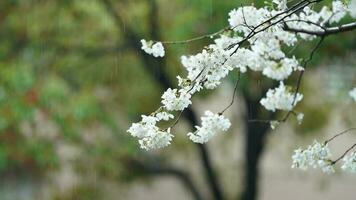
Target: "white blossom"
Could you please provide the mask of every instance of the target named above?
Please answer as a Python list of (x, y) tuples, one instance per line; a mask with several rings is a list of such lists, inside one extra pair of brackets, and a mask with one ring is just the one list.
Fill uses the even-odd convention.
[(165, 53), (164, 47), (163, 46), (161, 42), (157, 42), (155, 43), (152, 41), (147, 41), (143, 39), (141, 41), (142, 47), (140, 48), (146, 52), (146, 53), (154, 56), (155, 57), (164, 57)]
[[(212, 42), (195, 54), (181, 56), (181, 62), (186, 72), (186, 76), (177, 76), (179, 87), (167, 89), (162, 96), (160, 109), (148, 116), (143, 115), (140, 122), (132, 124), (128, 131), (133, 137), (137, 137), (141, 148), (148, 150), (167, 146), (173, 139), (169, 129), (162, 129), (157, 126), (158, 122), (171, 120), (175, 117), (170, 111), (183, 111), (192, 103), (191, 96), (204, 89), (215, 89), (230, 72), (235, 69), (243, 73), (249, 70), (262, 74), (271, 79), (280, 81), (279, 87), (268, 90), (265, 97), (260, 100), (261, 105), (271, 112), (278, 110), (292, 111), (296, 104), (302, 100), (303, 94), (291, 92), (292, 88), (284, 85), (282, 81), (287, 79), (296, 71), (304, 70), (295, 57), (287, 56), (286, 46), (290, 49), (301, 40), (314, 40), (317, 36), (304, 33), (295, 33), (284, 30), (286, 24), (290, 28), (311, 31), (323, 31), (324, 29), (319, 27), (338, 22), (348, 13), (356, 19), (356, 0), (352, 0), (347, 6), (339, 0), (334, 0), (329, 6), (324, 6), (319, 10), (311, 5), (303, 7), (293, 14), (287, 11), (287, 0), (272, 0), (273, 6), (258, 8), (254, 6), (244, 6), (231, 10), (228, 15), (229, 30), (224, 29), (220, 34), (211, 35)], [(187, 133), (192, 142), (205, 143), (218, 132), (227, 130), (231, 125), (229, 120), (220, 115), (207, 111), (203, 117), (201, 126), (196, 126), (197, 130), (193, 133)], [(309, 166), (318, 167), (327, 173), (333, 172), (334, 168), (326, 157), (321, 156), (321, 152), (328, 153), (323, 145), (315, 144), (306, 150), (296, 150), (294, 157), (294, 166), (303, 169)], [(164, 57), (165, 51), (162, 42), (148, 41), (141, 39), (142, 49), (147, 53), (156, 57)], [(356, 87), (348, 93), (356, 102)], [(280, 121), (271, 121), (270, 125), (273, 130), (279, 125)], [(299, 125), (303, 120), (303, 112), (296, 115)]]
[(159, 121), (161, 120), (168, 121), (169, 119), (173, 119), (174, 117), (174, 115), (164, 111), (160, 112), (159, 112), (155, 115)]
[(335, 172), (332, 161), (331, 160), (331, 154), (327, 144), (322, 144), (316, 141), (314, 141), (313, 145), (309, 145), (307, 149), (300, 149), (300, 148), (294, 151), (294, 155), (292, 157), (293, 162), (292, 167), (293, 168), (297, 168), (302, 170), (306, 170), (310, 167), (315, 168), (320, 168), (323, 172), (328, 174), (333, 173)]
[(277, 60), (281, 59), (285, 57), (285, 55), (281, 49), (280, 41), (277, 39), (272, 36), (274, 35), (267, 35), (265, 36), (260, 38), (253, 43), (251, 47), (252, 50), (260, 55), (265, 57), (266, 58), (271, 58), (275, 60)]
[(268, 10), (264, 8), (262, 8), (258, 9), (253, 6), (245, 6), (234, 10), (230, 11), (228, 20), (230, 25), (236, 32), (240, 32), (244, 33), (244, 36), (247, 36), (250, 32), (251, 31), (249, 27), (254, 27), (258, 25), (266, 20), (269, 14)]
[(171, 143), (173, 135), (171, 134), (170, 133), (170, 129), (165, 130), (167, 131), (157, 130), (149, 130), (146, 137), (143, 137), (143, 138), (139, 140), (140, 147), (143, 149), (148, 150), (156, 149), (165, 147), (169, 145)]
[(133, 123), (131, 127), (128, 130), (129, 134), (130, 132), (132, 136), (136, 137), (141, 138), (146, 136), (148, 131), (152, 129), (156, 129), (156, 123), (158, 120), (157, 118), (152, 116), (148, 116), (142, 115), (142, 121), (138, 123)]
[(349, 155), (347, 155), (342, 159), (343, 163), (341, 167), (341, 169), (354, 173), (356, 173), (356, 152), (353, 152)]
[[(319, 26), (322, 26), (326, 24), (324, 23), (330, 22), (335, 17), (333, 12), (329, 8), (324, 6), (319, 12), (313, 10), (308, 6), (303, 8), (302, 13), (301, 11), (298, 15), (294, 14), (286, 18), (286, 23), (289, 27), (294, 28), (313, 31), (323, 31), (323, 29)], [(302, 39), (309, 40), (316, 38), (316, 36), (307, 34), (305, 33), (298, 33), (298, 34)], [(338, 7), (338, 3), (337, 2), (334, 6), (336, 10)], [(336, 17), (335, 20), (337, 19)]]
[(292, 167), (293, 168), (298, 168), (304, 170), (306, 170), (308, 167), (308, 157), (307, 152), (299, 148), (299, 149), (294, 150), (294, 153), (292, 157), (293, 162)]
[(350, 91), (349, 90), (349, 95), (356, 103), (356, 87), (354, 88)]
[(277, 5), (277, 9), (279, 10), (283, 10), (282, 11), (287, 9), (287, 0), (273, 0), (272, 2), (276, 4)]
[(171, 141), (173, 136), (174, 135), (170, 134), (170, 129), (164, 130), (160, 130), (156, 125), (157, 121), (159, 121), (159, 119), (153, 116), (148, 116), (142, 115), (142, 121), (138, 123), (133, 123), (131, 127), (127, 130), (133, 137), (137, 137), (139, 139), (139, 143), (141, 148), (146, 150), (150, 150), (164, 147), (170, 144)]
[(299, 94), (300, 93), (295, 94), (290, 92), (284, 85), (281, 81), (280, 84), (278, 88), (273, 89), (269, 89), (267, 92), (266, 97), (261, 99), (260, 102), (266, 109), (271, 111), (274, 112), (278, 109), (279, 110), (284, 110), (288, 111), (292, 110), (295, 105), (303, 98), (303, 95)]
[(188, 92), (184, 90), (181, 90), (173, 89), (170, 88), (166, 90), (162, 96), (162, 103), (167, 110), (172, 111), (180, 111), (186, 108), (191, 104), (191, 99), (190, 101), (191, 96)]
[(236, 66), (234, 67), (241, 69), (242, 72), (246, 71), (247, 67), (248, 68), (254, 71), (262, 71), (265, 66), (266, 60), (265, 58), (264, 58), (256, 52), (253, 51), (248, 49), (242, 48), (237, 50), (236, 54), (234, 54), (231, 58), (236, 64), (235, 63)]
[(297, 121), (299, 125), (302, 124), (304, 118), (304, 114), (302, 113), (298, 113), (297, 116)]
[(216, 47), (220, 49), (223, 49), (229, 53), (231, 53), (237, 49), (238, 47), (239, 46), (234, 44), (236, 44), (242, 40), (242, 38), (237, 36), (231, 37), (223, 34), (220, 36), (221, 37), (214, 40)]
[[(221, 83), (220, 80), (226, 76), (233, 68), (229, 65), (225, 64), (227, 57), (229, 53), (223, 49), (221, 49), (216, 45), (210, 45), (208, 50), (206, 49), (196, 55), (184, 56), (181, 57), (181, 61), (183, 65), (186, 69), (188, 73), (187, 78), (193, 83), (198, 83), (204, 84), (204, 87), (208, 89), (213, 89)], [(197, 90), (192, 90), (191, 93), (193, 93)]]
[(299, 65), (298, 61), (294, 58), (284, 58), (278, 63), (275, 62), (271, 65), (267, 65), (269, 66), (263, 69), (263, 74), (272, 79), (279, 80), (283, 80), (287, 78), (291, 75), (293, 71), (299, 70), (303, 70), (303, 68), (299, 66)]
[(322, 172), (327, 173), (325, 174), (330, 174), (335, 173), (335, 170), (330, 160), (319, 160), (318, 163), (319, 168), (321, 168)]
[(337, 0), (332, 2), (332, 7), (333, 15), (330, 20), (331, 23), (338, 22), (347, 14), (347, 8), (345, 4), (342, 1), (338, 0)]
[(205, 116), (201, 117), (202, 125), (200, 126), (196, 126), (196, 131), (192, 133), (191, 132), (187, 134), (188, 136), (193, 142), (198, 143), (205, 143), (209, 141), (215, 134), (221, 131), (227, 131), (231, 125), (230, 121), (223, 116), (218, 114), (215, 114), (210, 111), (205, 111)]

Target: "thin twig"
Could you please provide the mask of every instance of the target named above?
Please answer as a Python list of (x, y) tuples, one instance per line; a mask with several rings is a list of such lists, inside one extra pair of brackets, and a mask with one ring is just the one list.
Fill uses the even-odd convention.
[(296, 100), (297, 94), (299, 91), (301, 83), (302, 78), (308, 64), (313, 58), (314, 55), (316, 51), (321, 45), (325, 38), (325, 36), (322, 36), (317, 44), (312, 50), (310, 54), (308, 59), (304, 61), (303, 66), (304, 69), (301, 71), (297, 81), (297, 85), (292, 105), (294, 104)]
[[(317, 44), (312, 50), (310, 54), (308, 59), (304, 61), (303, 66), (304, 69), (300, 71), (298, 78), (296, 87), (296, 91), (295, 91), (292, 103), (292, 107), (294, 105), (300, 89), (302, 78), (305, 72), (306, 68), (308, 64), (312, 59), (314, 54), (324, 40), (325, 36), (322, 36), (318, 43)], [(288, 111), (286, 115), (281, 120), (277, 120), (280, 122), (284, 122), (289, 118), (290, 114), (295, 114), (293, 110), (289, 111)]]
[(216, 37), (214, 36), (221, 34), (219, 33), (223, 33), (223, 32), (231, 29), (231, 27), (230, 26), (226, 26), (226, 27), (220, 30), (210, 34), (203, 35), (196, 37), (184, 40), (176, 41), (153, 41), (156, 42), (161, 42), (163, 44), (183, 44), (196, 41), (199, 40), (203, 40), (201, 39)]
[(329, 142), (342, 135), (351, 131), (356, 130), (356, 128), (352, 127), (354, 128), (350, 128), (339, 133), (335, 135), (329, 139), (324, 142), (324, 144), (328, 144)]
[(179, 121), (181, 117), (184, 110), (180, 111), (180, 112), (175, 121), (173, 122), (171, 126), (166, 129), (170, 128), (173, 128)]
[(347, 153), (353, 149), (356, 145), (356, 143), (354, 144), (343, 153), (340, 157), (333, 161), (332, 162), (331, 164), (334, 165), (335, 164), (347, 155)]
[(311, 35), (321, 36), (325, 36), (334, 34), (338, 34), (338, 33), (350, 31), (356, 29), (356, 22), (351, 22), (353, 23), (343, 24), (343, 25), (326, 28), (323, 29), (325, 30), (319, 31), (315, 31), (298, 28), (293, 28), (286, 26), (284, 28), (285, 31), (288, 31), (298, 33), (303, 33)]
[(237, 79), (233, 92), (232, 98), (228, 106), (226, 106), (220, 113), (219, 111), (219, 115), (221, 115), (229, 108), (233, 105), (235, 98), (238, 86), (240, 80), (241, 74), (242, 73), (238, 72), (238, 76)]

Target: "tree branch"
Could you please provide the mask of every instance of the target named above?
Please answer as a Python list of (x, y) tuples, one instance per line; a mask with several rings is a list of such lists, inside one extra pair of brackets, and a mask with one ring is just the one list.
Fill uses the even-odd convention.
[(200, 194), (197, 188), (193, 182), (189, 174), (182, 170), (173, 167), (158, 165), (160, 164), (147, 164), (149, 163), (131, 159), (133, 160), (129, 160), (128, 165), (127, 167), (131, 169), (135, 169), (148, 175), (161, 176), (171, 176), (175, 177), (180, 180), (182, 184), (192, 195), (196, 200), (202, 200), (203, 198)]
[(329, 27), (330, 28), (324, 27), (323, 30), (318, 31), (306, 30), (307, 29), (292, 28), (285, 24), (284, 29), (286, 31), (297, 33), (302, 33), (319, 36), (326, 36), (334, 34), (336, 34), (349, 31), (356, 29), (356, 22), (351, 22), (353, 23), (344, 24), (339, 26)]
[(346, 156), (347, 153), (351, 151), (355, 146), (356, 148), (356, 144), (354, 144), (346, 150), (341, 156), (336, 159), (337, 160), (332, 161), (332, 165), (336, 164), (336, 163)]
[(335, 135), (329, 139), (324, 142), (324, 144), (327, 144), (336, 138), (342, 135), (351, 131), (356, 130), (356, 128), (350, 128), (348, 129), (343, 131)]

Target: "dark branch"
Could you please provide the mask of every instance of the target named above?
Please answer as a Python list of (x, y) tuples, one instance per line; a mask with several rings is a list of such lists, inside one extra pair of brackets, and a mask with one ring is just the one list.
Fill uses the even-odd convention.
[(233, 105), (235, 98), (237, 90), (240, 80), (241, 73), (239, 72), (238, 71), (238, 75), (237, 79), (233, 92), (232, 98), (228, 106), (226, 106), (220, 113), (219, 111), (220, 116), (222, 114)]
[(332, 160), (332, 165), (336, 164), (336, 163), (346, 156), (347, 153), (351, 151), (355, 146), (356, 148), (356, 144), (354, 144), (346, 150), (340, 157), (333, 161)]
[(182, 184), (192, 195), (196, 200), (202, 200), (203, 198), (200, 194), (197, 188), (192, 180), (190, 175), (184, 171), (173, 167), (165, 166), (160, 165), (156, 163), (152, 164), (148, 164), (147, 162), (143, 162), (136, 160), (130, 160), (127, 167), (131, 169), (135, 169), (142, 173), (147, 174), (145, 175), (162, 176), (171, 176), (175, 177), (180, 180)]
[(336, 138), (342, 135), (351, 131), (356, 130), (356, 128), (350, 128), (348, 129), (343, 131), (335, 135), (329, 139), (324, 142), (324, 144), (327, 144)]
[(301, 29), (296, 28), (292, 28), (287, 25), (284, 26), (284, 30), (291, 32), (298, 33), (302, 33), (319, 36), (326, 36), (334, 34), (336, 34), (349, 31), (356, 29), (356, 22), (352, 22), (352, 23), (345, 24), (338, 26), (326, 28), (325, 26), (323, 30), (316, 31)]

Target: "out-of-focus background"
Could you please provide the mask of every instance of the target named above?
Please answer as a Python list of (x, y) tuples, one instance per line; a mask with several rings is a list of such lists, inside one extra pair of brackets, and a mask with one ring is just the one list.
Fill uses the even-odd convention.
[[(133, 200), (232, 199), (291, 200), (307, 199), (320, 200), (339, 199), (350, 200), (356, 197), (355, 183), (356, 177), (339, 171), (333, 175), (325, 175), (316, 171), (300, 172), (291, 169), (291, 156), (295, 148), (309, 144), (316, 138), (322, 141), (334, 134), (356, 125), (356, 106), (347, 93), (356, 84), (356, 37), (354, 32), (328, 37), (308, 67), (301, 89), (305, 99), (296, 109), (305, 113), (304, 123), (299, 126), (293, 117), (272, 132), (267, 124), (247, 123), (246, 118), (262, 118), (269, 119), (281, 117), (283, 113), (273, 115), (262, 108), (258, 102), (265, 92), (273, 83), (257, 73), (244, 74), (239, 87), (237, 101), (226, 113), (234, 125), (227, 134), (219, 134), (205, 145), (195, 145), (187, 139), (186, 134), (197, 123), (202, 112), (207, 109), (218, 112), (228, 104), (232, 94), (236, 74), (232, 73), (218, 90), (200, 93), (193, 98), (193, 105), (175, 128), (173, 144), (164, 149), (150, 152), (140, 150), (136, 140), (125, 133), (131, 123), (140, 120), (140, 114), (147, 114), (155, 110), (160, 102), (160, 95), (166, 88), (176, 85), (175, 75), (185, 73), (180, 64), (179, 57), (184, 54), (193, 54), (209, 43), (208, 39), (186, 44), (167, 46), (165, 58), (156, 58), (146, 55), (140, 48), (139, 40), (143, 38), (157, 40), (181, 40), (217, 31), (227, 25), (227, 13), (235, 7), (252, 3), (260, 6), (263, 1), (213, 0), (4, 0), (0, 0), (0, 200), (111, 200), (128, 199)], [(335, 141), (331, 147), (336, 156), (342, 153), (346, 146), (356, 141), (354, 132)], [(307, 58), (315, 42), (300, 43), (294, 52), (299, 58)], [(295, 74), (288, 82), (293, 83), (296, 79)]]

